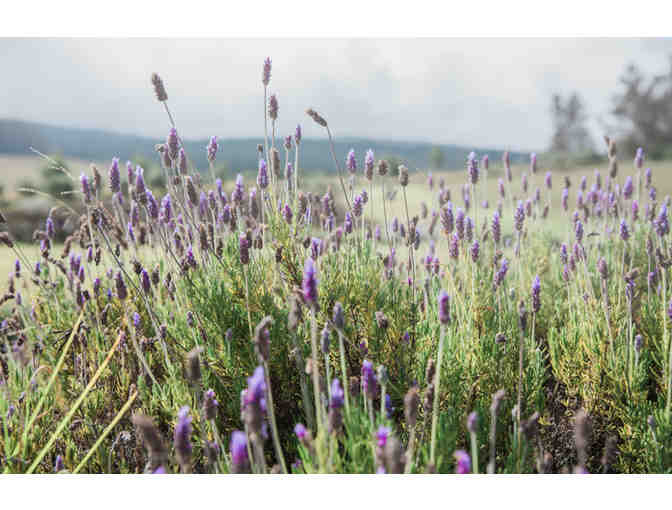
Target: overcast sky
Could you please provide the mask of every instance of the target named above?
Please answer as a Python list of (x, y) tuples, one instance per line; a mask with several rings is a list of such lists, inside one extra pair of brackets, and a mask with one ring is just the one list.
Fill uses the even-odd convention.
[(99, 128), (163, 138), (167, 130), (165, 114), (153, 97), (149, 77), (154, 70), (163, 77), (178, 127), (185, 138), (262, 136), (263, 132), (263, 91), (260, 74), (264, 57), (270, 56), (274, 62), (270, 90), (279, 96), (279, 134), (288, 134), (299, 121), (307, 136), (321, 136), (317, 126), (307, 122), (305, 109), (312, 106), (326, 117), (336, 136), (346, 135), (453, 143), (469, 146), (535, 150), (547, 147), (551, 134), (549, 110), (551, 93), (579, 91), (587, 105), (594, 137), (602, 134), (597, 118), (606, 118), (612, 94), (619, 90), (618, 78), (628, 63), (634, 62), (647, 72), (667, 71), (667, 55), (672, 53), (672, 39), (507, 39), (303, 40), (33, 39), (0, 39), (0, 118), (14, 118), (72, 127)]

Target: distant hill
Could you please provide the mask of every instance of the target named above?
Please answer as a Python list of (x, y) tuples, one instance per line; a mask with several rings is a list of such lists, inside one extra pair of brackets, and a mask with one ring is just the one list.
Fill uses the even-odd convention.
[[(94, 161), (105, 161), (117, 155), (122, 161), (140, 159), (157, 161), (154, 146), (163, 140), (98, 130), (67, 128), (23, 121), (0, 119), (0, 153), (13, 154), (26, 154), (31, 146), (43, 153)], [(358, 165), (362, 165), (365, 152), (370, 148), (374, 150), (376, 158), (396, 157), (412, 169), (427, 169), (430, 165), (430, 152), (436, 145), (423, 142), (405, 142), (359, 138), (336, 139), (335, 148), (337, 156), (342, 162), (352, 147), (357, 155)], [(257, 143), (263, 143), (263, 138), (219, 139), (220, 151), (217, 156), (218, 163), (224, 162), (230, 171), (237, 172), (254, 169), (257, 165)], [(303, 139), (301, 147), (301, 167), (305, 170), (335, 172), (327, 139)], [(463, 169), (467, 156), (472, 149), (479, 155), (488, 154), (491, 161), (498, 165), (503, 151), (450, 145), (437, 145), (443, 151), (443, 169)], [(187, 153), (198, 169), (207, 169), (206, 150), (207, 140), (184, 140)], [(528, 157), (520, 153), (511, 153), (512, 163)], [(279, 138), (275, 145), (282, 143)]]

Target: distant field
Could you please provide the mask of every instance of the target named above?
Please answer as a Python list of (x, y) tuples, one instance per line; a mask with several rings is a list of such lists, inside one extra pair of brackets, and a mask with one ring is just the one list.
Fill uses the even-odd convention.
[[(40, 172), (48, 163), (42, 158), (35, 154), (29, 153), (25, 155), (18, 155), (0, 154), (0, 173), (1, 181), (4, 186), (6, 199), (11, 199), (16, 196), (17, 190), (23, 181), (28, 180), (34, 181), (36, 185), (39, 184)], [(77, 159), (64, 158), (71, 172), (77, 176), (83, 171), (88, 169), (91, 162)], [(101, 164), (96, 162), (97, 166)]]

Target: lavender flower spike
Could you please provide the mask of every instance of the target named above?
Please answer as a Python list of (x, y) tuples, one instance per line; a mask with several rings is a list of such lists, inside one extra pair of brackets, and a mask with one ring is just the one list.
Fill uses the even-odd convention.
[(120, 173), (119, 166), (119, 158), (112, 158), (112, 163), (109, 169), (109, 174), (110, 188), (112, 193), (117, 193), (121, 191)]
[(306, 260), (304, 267), (304, 273), (302, 285), (304, 301), (310, 306), (316, 308), (318, 299), (318, 289), (317, 291), (318, 282), (316, 275), (316, 271), (313, 259), (309, 257)]
[(454, 453), (456, 460), (456, 474), (469, 474), (471, 471), (471, 459), (468, 453), (463, 450), (459, 450)]
[(190, 467), (192, 447), (190, 438), (192, 431), (192, 418), (189, 414), (189, 406), (183, 406), (178, 413), (178, 420), (174, 432), (174, 443), (176, 455), (181, 466), (184, 472), (189, 471)]
[(272, 64), (270, 57), (267, 57), (264, 61), (262, 73), (262, 82), (265, 87), (270, 83)]
[(206, 148), (207, 152), (207, 158), (210, 163), (214, 163), (216, 159), (216, 154), (218, 150), (217, 136), (212, 136), (210, 139), (208, 144)]
[(247, 438), (245, 433), (241, 431), (236, 430), (232, 432), (230, 443), (231, 467), (232, 473), (236, 474), (245, 473), (248, 469), (249, 461), (247, 447)]
[(351, 149), (348, 154), (346, 160), (346, 165), (348, 169), (351, 174), (355, 174), (357, 169), (357, 168), (354, 149)]
[(260, 189), (264, 189), (268, 187), (268, 178), (267, 163), (263, 158), (259, 160), (259, 166), (257, 178), (257, 183)]
[(450, 298), (445, 290), (441, 290), (438, 297), (438, 317), (441, 324), (445, 325), (450, 323), (450, 307), (449, 309), (450, 302)]
[(531, 292), (532, 298), (532, 309), (535, 314), (539, 312), (541, 304), (540, 297), (540, 290), (541, 288), (539, 276), (537, 275), (534, 280), (532, 286)]

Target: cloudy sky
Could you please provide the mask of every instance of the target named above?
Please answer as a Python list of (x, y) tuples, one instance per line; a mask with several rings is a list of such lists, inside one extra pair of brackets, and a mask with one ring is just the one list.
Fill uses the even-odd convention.
[(166, 116), (153, 97), (149, 77), (154, 70), (163, 76), (179, 129), (185, 138), (205, 137), (214, 134), (223, 137), (259, 136), (263, 131), (263, 91), (260, 72), (264, 56), (274, 60), (270, 90), (278, 94), (280, 134), (288, 133), (301, 121), (308, 137), (321, 135), (316, 126), (308, 124), (304, 111), (311, 106), (326, 116), (335, 134), (425, 141), (537, 151), (547, 146), (551, 133), (549, 110), (551, 94), (579, 91), (588, 106), (594, 137), (602, 134), (598, 118), (607, 119), (611, 97), (619, 88), (618, 78), (628, 63), (635, 62), (648, 73), (666, 71), (672, 48), (672, 39), (566, 39), (319, 39), (242, 40), (94, 39), (0, 39), (0, 118), (14, 118), (72, 127), (99, 128), (163, 138), (166, 131)]

